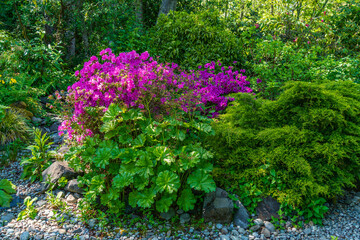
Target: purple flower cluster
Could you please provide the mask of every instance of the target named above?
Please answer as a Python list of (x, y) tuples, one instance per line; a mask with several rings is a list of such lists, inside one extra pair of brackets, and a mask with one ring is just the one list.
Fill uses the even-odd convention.
[(149, 56), (148, 51), (139, 55), (136, 51), (120, 53), (117, 57), (109, 48), (100, 52), (100, 59), (94, 55), (84, 65), (83, 69), (74, 73), (80, 80), (68, 88), (67, 102), (74, 108), (72, 116), (68, 116), (59, 128), (61, 135), (65, 129), (71, 139), (76, 136), (79, 142), (86, 136), (92, 135), (95, 130), (96, 126), (91, 126), (92, 118), (86, 111), (86, 107), (96, 107), (105, 111), (111, 103), (119, 103), (129, 108), (136, 107), (146, 110), (150, 114), (158, 114), (169, 113), (173, 108), (181, 109), (186, 112), (198, 109), (200, 105), (214, 110), (213, 117), (220, 111), (226, 108), (228, 101), (234, 100), (226, 96), (230, 93), (243, 92), (252, 92), (252, 89), (248, 87), (249, 83), (243, 75), (231, 67), (221, 67), (220, 73), (215, 73), (215, 69), (220, 68), (221, 63), (212, 62), (199, 67), (197, 71), (186, 72), (181, 70), (176, 63), (164, 64), (159, 63)]

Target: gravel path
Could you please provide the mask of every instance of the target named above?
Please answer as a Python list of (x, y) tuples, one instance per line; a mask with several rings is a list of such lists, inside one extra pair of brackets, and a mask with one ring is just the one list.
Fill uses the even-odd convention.
[[(136, 222), (136, 218), (133, 227), (128, 226), (107, 230), (107, 236), (99, 232), (100, 228), (96, 219), (90, 219), (86, 223), (82, 222), (80, 213), (77, 209), (77, 203), (81, 195), (71, 193), (63, 191), (59, 194), (62, 196), (61, 202), (66, 204), (66, 213), (62, 212), (55, 208), (47, 199), (47, 195), (43, 193), (38, 193), (40, 186), (40, 182), (32, 183), (20, 179), (22, 168), (17, 161), (0, 171), (0, 179), (6, 178), (13, 182), (17, 187), (17, 194), (14, 196), (17, 203), (21, 203), (26, 196), (37, 197), (38, 199), (34, 205), (38, 208), (38, 213), (34, 220), (30, 219), (16, 220), (17, 214), (25, 208), (22, 204), (18, 204), (9, 208), (4, 208), (0, 209), (0, 239), (19, 239), (23, 240), (34, 239), (140, 239), (164, 239), (168, 240), (175, 239), (208, 239), (235, 240), (252, 239), (256, 240), (263, 239), (311, 239), (315, 240), (336, 239), (335, 236), (339, 239), (353, 240), (360, 239), (360, 193), (348, 193), (335, 205), (329, 205), (330, 209), (324, 221), (324, 226), (312, 226), (308, 225), (303, 229), (294, 229), (288, 222), (286, 230), (277, 230), (271, 233), (261, 228), (257, 232), (253, 232), (229, 225), (230, 226), (224, 226), (220, 224), (206, 224), (206, 228), (200, 230), (187, 225), (176, 229), (168, 222), (156, 227), (151, 226), (148, 222)], [(143, 229), (140, 234), (138, 229)]]

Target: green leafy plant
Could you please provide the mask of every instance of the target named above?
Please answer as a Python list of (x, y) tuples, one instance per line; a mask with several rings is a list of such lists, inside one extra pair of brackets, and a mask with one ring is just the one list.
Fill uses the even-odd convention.
[(68, 181), (65, 177), (61, 177), (58, 181), (57, 183), (59, 188), (63, 188), (67, 185)]
[(315, 224), (322, 224), (322, 219), (324, 218), (324, 214), (328, 211), (328, 207), (324, 205), (326, 202), (327, 201), (323, 198), (317, 198), (319, 199), (312, 200), (306, 204), (306, 208), (305, 206), (304, 209), (298, 212), (299, 217), (300, 216), (303, 216), (307, 222), (311, 221)]
[(163, 116), (160, 121), (147, 117), (138, 109), (130, 109), (122, 108), (115, 104), (111, 104), (102, 119), (101, 134), (87, 139), (82, 146), (70, 149), (67, 159), (75, 170), (82, 170), (86, 174), (79, 180), (88, 187), (85, 197), (88, 202), (95, 203), (98, 198), (101, 204), (108, 207), (110, 213), (118, 213), (124, 208), (127, 201), (132, 207), (149, 208), (154, 206), (160, 212), (166, 212), (174, 202), (184, 211), (188, 211), (194, 208), (196, 200), (193, 190), (208, 192), (215, 190), (215, 184), (210, 174), (212, 167), (209, 161), (213, 157), (211, 153), (201, 146), (200, 138), (204, 135), (213, 134), (209, 118), (198, 115), (194, 116), (187, 122), (181, 120), (187, 113), (179, 112), (173, 116)]
[(61, 192), (60, 192), (55, 196), (52, 191), (49, 191), (45, 194), (47, 194), (47, 199), (52, 206), (53, 208), (58, 209), (64, 209), (66, 204), (63, 200), (62, 197), (63, 193)]
[(9, 194), (15, 194), (16, 192), (16, 186), (6, 179), (1, 179), (0, 182), (0, 206), (3, 207), (9, 207), (12, 199), (12, 196)]
[(20, 163), (24, 169), (21, 177), (25, 179), (28, 178), (33, 182), (38, 179), (42, 178), (41, 174), (44, 169), (48, 167), (51, 163), (50, 159), (54, 156), (55, 152), (49, 150), (53, 143), (49, 141), (49, 137), (46, 132), (44, 135), (40, 129), (34, 129), (34, 137), (35, 145), (30, 145), (27, 149), (31, 150), (32, 157), (22, 159)]
[(18, 221), (21, 220), (28, 218), (34, 219), (36, 216), (38, 212), (38, 211), (33, 205), (34, 202), (38, 200), (37, 199), (36, 197), (32, 199), (30, 198), (32, 197), (28, 196), (24, 199), (24, 204), (26, 207), (24, 210), (19, 213), (17, 219)]

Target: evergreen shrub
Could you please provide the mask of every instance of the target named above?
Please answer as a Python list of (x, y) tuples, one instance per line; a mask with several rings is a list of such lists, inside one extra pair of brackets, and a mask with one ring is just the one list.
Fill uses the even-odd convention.
[(244, 45), (240, 38), (237, 38), (226, 26), (226, 22), (222, 20), (219, 13), (215, 11), (205, 11), (197, 13), (173, 12), (167, 15), (159, 16), (158, 23), (152, 30), (150, 47), (154, 48), (150, 52), (158, 55), (162, 61), (178, 63), (182, 67), (188, 69), (196, 69), (199, 64), (204, 64), (213, 61), (220, 60), (224, 65), (229, 66), (233, 64), (233, 61), (243, 62), (243, 58)]
[[(329, 199), (343, 193), (345, 187), (354, 187), (359, 176), (360, 164), (360, 93), (360, 86), (351, 82), (338, 82), (313, 83), (305, 82), (289, 82), (284, 87), (284, 91), (276, 101), (257, 99), (253, 95), (237, 94), (236, 99), (226, 111), (213, 125), (217, 136), (209, 138), (215, 154), (215, 163), (214, 178), (222, 185), (234, 189), (242, 189), (249, 184), (264, 196), (271, 195), (284, 205), (304, 209), (313, 202), (319, 202), (321, 198)], [(238, 191), (239, 197), (243, 194)]]

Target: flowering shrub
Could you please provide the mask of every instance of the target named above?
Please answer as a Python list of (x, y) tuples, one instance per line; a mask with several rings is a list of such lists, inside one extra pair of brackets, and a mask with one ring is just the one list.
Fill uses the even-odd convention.
[[(120, 54), (116, 57), (109, 48), (100, 52), (100, 59), (94, 55), (76, 75), (80, 80), (69, 87), (66, 99), (71, 110), (59, 128), (68, 132), (69, 138), (83, 143), (72, 148), (66, 158), (71, 167), (86, 174), (79, 179), (86, 187), (86, 202), (108, 208), (108, 212), (118, 214), (127, 205), (144, 208), (154, 207), (161, 212), (166, 212), (173, 203), (185, 211), (195, 208), (196, 199), (193, 190), (208, 192), (215, 190), (215, 184), (211, 176), (212, 166), (210, 162), (212, 155), (202, 144), (202, 139), (214, 134), (210, 125), (211, 119), (224, 109), (231, 100), (226, 94), (236, 92), (253, 92), (248, 86), (247, 78), (231, 67), (226, 67), (214, 62), (199, 66), (197, 71), (184, 72), (177, 64), (160, 64), (146, 53), (138, 54), (134, 51)], [(60, 101), (64, 95), (58, 91), (54, 97)]]
[[(225, 67), (218, 63), (212, 62), (198, 67), (197, 71), (186, 72), (181, 70), (177, 64), (160, 64), (152, 58), (145, 52), (140, 55), (134, 51), (120, 54), (116, 57), (109, 48), (100, 52), (100, 60), (95, 56), (91, 57), (90, 61), (86, 62), (83, 69), (75, 74), (80, 80), (68, 88), (67, 102), (74, 111), (69, 113), (59, 129), (61, 135), (65, 129), (71, 140), (75, 135), (78, 141), (99, 132), (99, 120), (111, 103), (117, 103), (130, 108), (140, 108), (149, 115), (158, 116), (168, 115), (174, 109), (181, 109), (188, 113), (198, 110), (213, 117), (226, 107), (231, 98), (224, 95), (236, 92), (252, 92), (252, 88), (246, 87), (249, 83), (241, 73), (233, 70), (231, 66)], [(62, 97), (58, 94), (57, 99)]]

